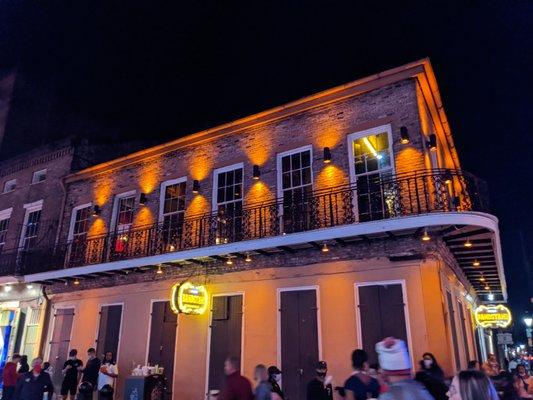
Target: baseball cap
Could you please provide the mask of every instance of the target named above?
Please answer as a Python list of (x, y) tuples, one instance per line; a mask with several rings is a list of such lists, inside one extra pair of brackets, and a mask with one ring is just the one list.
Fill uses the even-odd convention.
[(268, 374), (271, 375), (276, 374), (280, 374), (282, 373), (277, 366), (270, 366), (268, 369)]

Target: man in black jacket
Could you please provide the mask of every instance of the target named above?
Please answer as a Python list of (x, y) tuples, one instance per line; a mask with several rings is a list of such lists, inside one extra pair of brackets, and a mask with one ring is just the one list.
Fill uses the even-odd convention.
[(17, 383), (13, 400), (51, 400), (54, 390), (50, 375), (42, 370), (42, 358), (35, 358), (32, 362), (32, 370), (20, 376)]
[(332, 378), (327, 376), (327, 363), (324, 361), (319, 361), (316, 367), (316, 377), (309, 382), (307, 386), (307, 391), (306, 400), (333, 400), (333, 389), (330, 380)]

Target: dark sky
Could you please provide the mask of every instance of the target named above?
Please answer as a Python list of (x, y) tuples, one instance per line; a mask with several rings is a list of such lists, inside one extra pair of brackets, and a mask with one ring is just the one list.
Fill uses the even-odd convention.
[(95, 140), (147, 139), (163, 141), (265, 109), (346, 82), (427, 56), (432, 60), (463, 167), (489, 182), (494, 213), (500, 218), (511, 303), (517, 313), (526, 307), (533, 290), (525, 270), (531, 270), (533, 221), (532, 114), (532, 41), (533, 1), (425, 1), (421, 2), (337, 1), (166, 1), (42, 1), (4, 0), (0, 4), (0, 71), (18, 70), (18, 77), (2, 155), (6, 156), (39, 143), (72, 134), (86, 135)]

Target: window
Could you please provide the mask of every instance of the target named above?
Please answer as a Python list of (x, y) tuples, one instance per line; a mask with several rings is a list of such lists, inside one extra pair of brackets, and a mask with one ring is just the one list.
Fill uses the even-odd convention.
[(13, 179), (5, 181), (3, 189), (3, 193), (7, 193), (15, 190), (17, 182), (17, 179)]
[(90, 222), (91, 216), (91, 206), (87, 206), (77, 209), (75, 212), (72, 235), (74, 239), (85, 238), (89, 229)]
[(130, 243), (130, 235), (129, 230), (133, 222), (134, 216), (135, 197), (136, 193), (135, 191), (129, 191), (115, 196), (111, 223), (111, 227), (115, 230), (116, 235), (112, 240), (113, 257), (124, 257), (127, 253), (129, 247), (134, 245)]
[(242, 239), (242, 189), (243, 165), (241, 163), (235, 165), (215, 170), (214, 177), (216, 181), (214, 199), (215, 197), (214, 207), (218, 214), (217, 234), (216, 243), (225, 243)]
[(278, 187), (280, 187), (281, 193), (279, 193), (283, 199), (283, 224), (284, 232), (291, 232), (304, 230), (308, 229), (311, 220), (312, 214), (310, 203), (310, 197), (312, 193), (312, 153), (310, 145), (284, 153), (278, 154)]
[(5, 244), (7, 233), (7, 231), (9, 226), (10, 216), (6, 218), (0, 219), (0, 253), (3, 251)]
[(350, 173), (352, 181), (355, 185), (356, 193), (356, 209), (360, 221), (367, 221), (386, 218), (390, 217), (393, 211), (395, 197), (394, 192), (390, 190), (387, 180), (393, 173), (393, 159), (391, 145), (391, 131), (390, 124), (348, 135)]
[(120, 228), (128, 227), (132, 224), (133, 220), (133, 213), (134, 209), (135, 197), (131, 195), (131, 197), (118, 198), (117, 221), (117, 227)]
[(183, 178), (181, 179), (169, 181), (162, 184), (162, 190), (161, 207), (160, 220), (163, 224), (163, 241), (165, 246), (165, 250), (172, 251), (180, 246), (181, 237), (183, 229), (183, 225), (185, 212), (186, 180)]
[(27, 211), (26, 218), (26, 222), (24, 226), (23, 225), (22, 245), (21, 247), (23, 251), (29, 251), (33, 249), (37, 244), (41, 215), (41, 208), (33, 211)]
[(70, 247), (69, 262), (73, 265), (80, 265), (85, 263), (87, 250), (93, 250), (98, 247), (99, 242), (97, 241), (90, 243), (87, 242), (87, 235), (90, 225), (92, 213), (92, 204), (86, 204), (84, 205), (75, 207), (72, 212), (71, 222), (69, 234)]
[(46, 180), (46, 176), (47, 170), (45, 169), (41, 169), (43, 170), (35, 171), (33, 174), (32, 180), (32, 184), (35, 184), (43, 181)]

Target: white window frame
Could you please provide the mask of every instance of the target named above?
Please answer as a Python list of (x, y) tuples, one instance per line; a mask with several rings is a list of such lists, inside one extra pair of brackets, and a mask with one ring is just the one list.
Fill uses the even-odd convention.
[(408, 343), (409, 354), (411, 361), (411, 368), (413, 372), (416, 367), (414, 356), (414, 350), (412, 340), (410, 321), (409, 304), (407, 294), (407, 284), (405, 279), (394, 279), (396, 280), (374, 281), (356, 282), (354, 285), (355, 307), (355, 312), (357, 335), (357, 346), (362, 348), (362, 338), (361, 319), (359, 295), (358, 291), (359, 287), (370, 286), (382, 286), (400, 284), (402, 289), (402, 293), (404, 305), (405, 324)]
[[(132, 190), (115, 195), (113, 203), (113, 208), (111, 217), (110, 228), (110, 232), (118, 232), (125, 231), (130, 228), (132, 224), (129, 224), (127, 229), (125, 225), (120, 230), (117, 224), (118, 220), (118, 208), (119, 200), (124, 198), (133, 197), (136, 195), (137, 191), (135, 190)], [(136, 202), (134, 198), (134, 208)]]
[[(313, 161), (313, 148), (311, 144), (309, 144), (300, 147), (279, 153), (277, 153), (276, 167), (277, 169), (277, 196), (280, 200), (283, 198), (282, 175), (282, 158), (290, 155), (303, 152), (309, 150), (310, 152), (310, 158), (311, 180), (311, 190), (314, 190), (314, 184)], [(292, 188), (296, 189), (297, 187)]]
[(307, 286), (285, 287), (278, 287), (276, 291), (277, 304), (276, 313), (277, 327), (276, 331), (277, 335), (276, 345), (277, 349), (277, 365), (281, 366), (282, 361), (281, 348), (281, 292), (297, 291), (314, 290), (316, 295), (317, 321), (317, 334), (318, 356), (319, 360), (323, 359), (321, 315), (320, 298), (320, 289), (319, 285), (309, 285)]
[[(17, 180), (16, 178), (12, 178), (14, 179), (9, 179), (5, 181), (2, 189), (2, 193), (10, 193), (16, 190)], [(6, 187), (9, 183), (13, 183), (14, 181), (14, 185), (13, 189), (9, 190), (6, 190)]]
[(74, 228), (77, 211), (88, 207), (92, 207), (93, 203), (91, 202), (80, 205), (77, 206), (72, 209), (69, 228), (68, 237), (68, 241), (69, 241), (73, 240), (74, 236)]
[[(0, 210), (0, 221), (9, 220), (10, 220), (12, 213), (13, 209), (13, 207), (8, 208), (3, 210)], [(9, 223), (10, 221), (8, 223), (8, 231), (9, 229)], [(5, 240), (4, 242), (0, 242), (4, 244), (5, 244)]]
[[(208, 336), (207, 341), (206, 361), (206, 365), (205, 386), (204, 393), (207, 393), (209, 389), (209, 377), (210, 357), (211, 335), (212, 331), (211, 329), (213, 314), (212, 310), (213, 300), (214, 297), (242, 296), (242, 312), (241, 319), (242, 317), (241, 330), (241, 351), (240, 368), (241, 374), (244, 370), (245, 338), (245, 326), (246, 304), (246, 297), (244, 291), (236, 291), (234, 292), (227, 292), (212, 294), (210, 300), (209, 314), (207, 329)], [(179, 326), (179, 320), (178, 323)]]
[[(244, 162), (238, 163), (219, 168), (215, 169), (213, 172), (212, 205), (212, 211), (218, 211), (218, 174), (223, 173), (238, 169), (242, 169), (242, 186), (241, 201), (244, 206)], [(230, 202), (236, 202), (234, 199)]]
[[(353, 141), (363, 137), (377, 134), (387, 132), (389, 145), (390, 169), (393, 175), (396, 172), (393, 145), (392, 129), (391, 124), (386, 124), (364, 130), (352, 133), (347, 136), (347, 141), (349, 162), (350, 182), (354, 185), (356, 182), (356, 178), (354, 160)], [(364, 176), (378, 172), (380, 169), (373, 171), (358, 175), (356, 176)]]
[[(43, 168), (45, 169), (38, 170), (33, 172), (32, 179), (31, 185), (32, 183), (32, 185), (40, 183), (45, 181), (46, 179), (47, 172), (47, 168)], [(38, 180), (37, 182), (36, 178), (42, 174), (44, 174), (44, 177), (46, 177), (42, 180)]]
[[(29, 214), (35, 211), (42, 211), (43, 205), (43, 201), (42, 199), (35, 202), (24, 204), (23, 207), (25, 210), (25, 214), (22, 228), (19, 240), (19, 249), (22, 249), (27, 228), (28, 218), (29, 220)], [(42, 220), (42, 214), (39, 222), (39, 226), (41, 224)]]
[(166, 188), (173, 185), (183, 183), (183, 182), (187, 183), (187, 177), (185, 176), (186, 177), (175, 178), (177, 179), (172, 179), (162, 182), (160, 186), (160, 193), (159, 212), (159, 216), (158, 220), (161, 224), (164, 220), (164, 207)]

